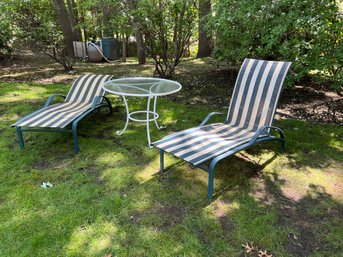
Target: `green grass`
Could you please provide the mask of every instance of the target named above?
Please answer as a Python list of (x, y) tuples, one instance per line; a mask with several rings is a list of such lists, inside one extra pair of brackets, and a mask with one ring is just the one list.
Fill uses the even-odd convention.
[[(246, 254), (241, 244), (254, 243), (261, 251), (266, 249), (274, 256), (341, 256), (343, 249), (343, 133), (342, 127), (287, 120), (278, 121), (277, 125), (284, 129), (287, 137), (287, 153), (281, 154), (276, 144), (268, 143), (250, 149), (227, 159), (217, 166), (215, 178), (215, 197), (212, 202), (206, 199), (208, 174), (168, 155), (166, 159), (167, 173), (162, 176), (157, 175), (159, 164), (158, 149), (148, 149), (144, 124), (132, 123), (125, 134), (119, 137), (114, 131), (123, 127), (125, 115), (122, 102), (117, 98), (111, 97), (112, 104), (117, 107), (112, 117), (106, 110), (85, 120), (80, 127), (80, 154), (74, 155), (71, 136), (62, 134), (24, 133), (26, 148), (20, 152), (14, 129), (10, 127), (19, 117), (41, 107), (51, 93), (67, 93), (69, 85), (59, 84), (47, 85), (20, 83), (0, 83), (0, 256), (213, 256), (257, 256), (256, 252)], [(160, 123), (168, 126), (166, 130), (158, 131), (153, 127), (151, 135), (154, 140), (172, 132), (197, 125), (212, 109), (208, 107), (193, 107), (175, 103), (169, 99), (161, 99), (159, 103)], [(131, 99), (132, 109), (143, 108), (145, 103), (137, 99)], [(55, 187), (47, 189), (40, 188), (42, 181), (50, 181)]]

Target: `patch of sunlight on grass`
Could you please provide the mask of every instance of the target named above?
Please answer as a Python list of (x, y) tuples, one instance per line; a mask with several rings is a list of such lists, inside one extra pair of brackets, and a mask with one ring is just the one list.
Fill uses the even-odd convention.
[(103, 153), (96, 159), (96, 163), (101, 164), (109, 164), (113, 162), (114, 161), (118, 161), (126, 159), (124, 153), (116, 152), (110, 152), (112, 151), (104, 153)]
[(333, 166), (329, 168), (328, 167), (326, 172), (322, 172), (322, 170), (318, 169), (312, 169), (314, 168), (309, 169), (309, 173), (307, 177), (302, 179), (307, 180), (307, 185), (309, 190), (312, 184), (318, 187), (323, 191), (318, 193), (326, 193), (332, 196), (332, 198), (338, 201), (339, 202), (343, 203), (343, 178), (341, 172), (340, 170), (339, 172), (338, 166)]
[(41, 100), (41, 94), (45, 94), (48, 90), (47, 88), (41, 87), (32, 86), (32, 87), (27, 84), (24, 83), (20, 85), (17, 85), (15, 89), (11, 90), (9, 93), (5, 93), (1, 96), (0, 101), (0, 102), (5, 103), (13, 102), (24, 101), (35, 99), (37, 99)]
[(325, 167), (325, 171), (321, 168), (317, 168), (306, 166), (300, 167), (293, 167), (292, 161), (285, 156), (281, 156), (268, 167), (266, 169), (270, 175), (271, 179), (278, 185), (279, 185), (282, 192), (285, 196), (295, 201), (299, 201), (310, 194), (313, 186), (319, 188), (324, 192), (318, 192), (328, 194), (332, 196), (332, 198), (340, 202), (343, 202), (343, 187), (341, 186), (343, 183), (343, 178), (341, 173), (339, 164), (332, 163)]
[(11, 114), (13, 115), (8, 115), (4, 116), (0, 115), (0, 122), (5, 122), (7, 123), (9, 121), (13, 121), (18, 119), (21, 117), (17, 114)]
[(31, 74), (33, 72), (31, 71), (24, 71), (26, 72), (21, 72), (13, 73), (6, 75), (2, 75), (3, 78), (14, 78), (22, 76)]
[(86, 225), (82, 226), (75, 230), (71, 236), (69, 244), (65, 247), (65, 251), (70, 255), (75, 256), (97, 256), (102, 253), (105, 254), (107, 249), (114, 248), (116, 240), (112, 240), (116, 237), (117, 232), (117, 228), (114, 223), (103, 221), (98, 221), (90, 225)]
[[(248, 154), (244, 152), (239, 153), (237, 154), (241, 156), (240, 157), (248, 161), (252, 161), (257, 164), (262, 164), (267, 161), (271, 159), (275, 156), (275, 153), (276, 152), (264, 149), (258, 154)], [(264, 168), (264, 170), (268, 170), (268, 166), (270, 165), (266, 165)], [(276, 161), (275, 159), (274, 162)], [(280, 158), (279, 156), (278, 158)]]
[(202, 59), (200, 58), (196, 58), (188, 61), (191, 63), (194, 64), (203, 64), (206, 62)]
[[(342, 151), (343, 153), (343, 142), (339, 140), (332, 138), (331, 138), (328, 143), (328, 147), (329, 146), (339, 151)], [(334, 136), (334, 134), (331, 135)]]
[(42, 78), (35, 81), (36, 82), (40, 84), (48, 84), (63, 83), (67, 81), (71, 81), (75, 79), (80, 75), (78, 74), (73, 75), (66, 73), (64, 74), (55, 75), (51, 78)]
[(134, 175), (137, 180), (142, 184), (148, 181), (153, 178), (153, 177), (159, 170), (159, 165), (158, 167), (159, 161), (159, 155), (156, 155), (156, 156), (149, 164), (144, 166), (141, 171), (139, 171)]
[(151, 70), (147, 69), (148, 70), (144, 70), (140, 71), (140, 74), (148, 76), (151, 76)]
[(218, 199), (206, 208), (210, 208), (215, 216), (218, 218), (227, 217), (232, 211), (237, 210), (240, 208), (240, 203), (236, 201), (225, 201)]

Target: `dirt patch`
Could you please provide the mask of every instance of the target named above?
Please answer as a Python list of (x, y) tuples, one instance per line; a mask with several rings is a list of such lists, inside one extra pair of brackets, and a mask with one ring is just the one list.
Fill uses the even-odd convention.
[(36, 169), (40, 170), (44, 170), (50, 168), (51, 168), (51, 163), (45, 160), (40, 160), (36, 162), (34, 166)]
[(178, 205), (164, 205), (160, 203), (155, 203), (152, 207), (147, 210), (140, 212), (134, 212), (130, 217), (130, 223), (135, 224), (139, 224), (141, 220), (145, 217), (154, 216), (158, 216), (161, 221), (160, 222), (156, 227), (159, 230), (163, 230), (161, 231), (167, 230), (177, 224), (180, 224), (186, 215), (186, 214), (189, 215), (189, 211), (187, 207), (188, 206)]
[(150, 213), (157, 214), (161, 217), (162, 217), (163, 222), (160, 224), (159, 229), (164, 230), (166, 230), (171, 227), (182, 222), (187, 212), (187, 207), (182, 205), (163, 205), (159, 203), (158, 203), (152, 208)]
[(343, 97), (332, 91), (326, 88), (313, 85), (314, 86), (301, 86), (297, 85), (291, 90), (289, 89), (285, 89), (280, 99), (279, 109), (277, 111), (277, 115), (281, 118), (289, 118), (300, 119), (315, 122), (320, 122), (332, 124), (333, 123), (341, 125), (343, 124)]
[(104, 178), (102, 177), (101, 176), (100, 168), (99, 168), (94, 165), (90, 165), (90, 164), (88, 165), (83, 167), (79, 167), (78, 170), (81, 173), (86, 173), (89, 180), (84, 180), (83, 182), (84, 184), (88, 184), (90, 179), (93, 183), (99, 184), (97, 185), (103, 186), (105, 183), (106, 182)]
[(273, 182), (267, 180), (266, 187), (266, 192), (274, 198), (273, 206), (279, 214), (278, 221), (278, 226), (290, 228), (294, 231), (287, 235), (288, 240), (284, 244), (284, 249), (293, 256), (302, 257), (309, 256), (316, 252), (323, 252), (330, 249), (330, 243), (323, 241), (325, 239), (317, 237), (318, 232), (324, 227), (327, 227), (326, 221), (341, 219), (343, 207), (342, 205), (334, 201), (330, 195), (323, 192), (318, 188), (313, 188), (311, 194), (304, 197), (297, 201), (287, 197), (283, 194), (279, 186), (283, 182), (278, 182), (278, 178), (276, 177)]
[(284, 246), (287, 252), (295, 256), (303, 257), (311, 255), (316, 250), (318, 243), (315, 236), (314, 227), (316, 223), (316, 219), (315, 219), (307, 213), (305, 209), (301, 206), (291, 205), (280, 207), (280, 214), (278, 222), (281, 226), (288, 226), (292, 223), (292, 227), (296, 228), (296, 233), (288, 233), (288, 240)]
[(229, 206), (233, 203), (229, 202), (221, 201), (217, 201), (216, 204), (215, 208), (214, 213), (218, 220), (222, 228), (225, 232), (228, 237), (231, 235), (234, 228), (234, 223), (228, 219), (228, 210)]
[[(50, 59), (45, 56), (38, 56), (31, 53), (25, 53), (20, 56), (15, 56), (6, 62), (0, 63), (0, 81), (31, 82), (46, 84), (63, 83), (70, 84), (75, 78), (81, 74), (90, 73), (105, 73), (112, 74), (116, 77), (131, 76), (146, 76), (151, 71), (152, 76), (153, 67), (152, 63), (143, 66), (132, 63), (118, 63), (114, 64), (100, 63), (75, 63), (75, 72), (68, 74), (57, 64), (53, 63)], [(177, 67), (177, 71), (174, 79), (178, 81), (183, 85), (183, 89), (178, 94), (170, 95), (169, 99), (188, 105), (205, 105), (214, 108), (220, 108), (228, 106), (238, 72), (238, 68), (234, 67), (223, 69), (217, 69), (215, 65), (208, 61), (191, 60), (182, 63)], [(343, 102), (342, 91), (340, 95), (333, 91), (329, 87), (319, 86), (306, 80), (302, 84), (294, 86), (290, 89), (284, 89), (280, 99), (280, 103), (277, 112), (277, 118), (298, 119), (314, 122), (326, 123), (343, 125)]]

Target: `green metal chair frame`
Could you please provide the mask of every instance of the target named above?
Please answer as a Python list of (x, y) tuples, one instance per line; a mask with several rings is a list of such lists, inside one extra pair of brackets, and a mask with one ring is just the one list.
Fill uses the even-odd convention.
[[(74, 151), (75, 153), (79, 153), (80, 149), (78, 139), (78, 131), (77, 131), (79, 123), (86, 117), (92, 113), (99, 110), (101, 108), (105, 107), (109, 108), (110, 113), (113, 114), (113, 109), (111, 104), (108, 98), (104, 96), (95, 96), (90, 109), (89, 109), (72, 121), (70, 125), (70, 129), (58, 128), (34, 128), (27, 127), (29, 128), (23, 128), (19, 126), (12, 125), (12, 127), (16, 127), (16, 131), (17, 133), (20, 149), (24, 149), (23, 131), (40, 132), (50, 132), (67, 133), (71, 133), (73, 137)], [(51, 105), (51, 103), (55, 97), (61, 97), (66, 99), (67, 95), (58, 94), (54, 94), (49, 96), (43, 108), (45, 108)], [(23, 119), (36, 114), (34, 113), (27, 115), (17, 121), (19, 122)]]
[[(208, 189), (207, 196), (212, 200), (214, 179), (214, 171), (217, 164), (222, 160), (234, 154), (250, 147), (256, 144), (268, 141), (278, 141), (283, 152), (285, 149), (285, 137), (283, 131), (279, 128), (272, 125), (278, 100), (285, 77), (291, 65), (291, 62), (280, 62), (249, 59), (245, 59), (240, 70), (227, 114), (227, 118), (223, 123), (206, 125), (212, 116), (224, 113), (214, 112), (210, 113), (197, 127), (174, 133), (163, 138), (153, 143), (153, 145), (160, 149), (160, 173), (162, 174), (164, 170), (164, 151), (168, 152), (173, 155), (184, 160), (208, 173)], [(275, 130), (279, 134), (279, 138), (270, 134), (271, 130)], [(205, 164), (209, 164), (208, 168)]]

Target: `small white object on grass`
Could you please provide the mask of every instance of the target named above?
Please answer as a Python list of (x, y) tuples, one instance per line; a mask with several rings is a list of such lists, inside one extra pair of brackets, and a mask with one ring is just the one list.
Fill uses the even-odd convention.
[(41, 186), (41, 187), (47, 189), (45, 188), (53, 187), (53, 184), (48, 181), (49, 182), (43, 182)]

